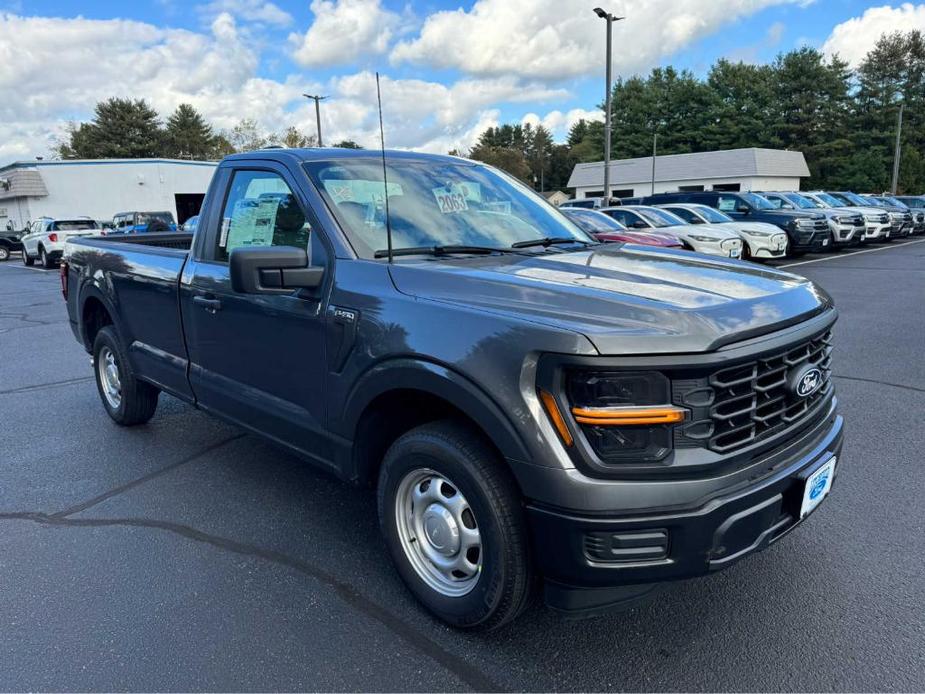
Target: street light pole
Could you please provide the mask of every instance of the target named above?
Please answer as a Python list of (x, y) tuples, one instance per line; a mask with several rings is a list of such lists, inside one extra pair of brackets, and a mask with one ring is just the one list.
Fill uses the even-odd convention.
[(606, 86), (605, 109), (604, 144), (604, 202), (609, 206), (610, 190), (610, 169), (612, 116), (611, 111), (612, 96), (611, 92), (612, 74), (612, 24), (625, 18), (617, 17), (610, 13), (605, 12), (601, 7), (594, 8), (595, 14), (606, 21)]
[(315, 104), (317, 128), (318, 143), (318, 147), (323, 147), (320, 112), (319, 102), (329, 97), (323, 96), (303, 94), (306, 98), (314, 100)]

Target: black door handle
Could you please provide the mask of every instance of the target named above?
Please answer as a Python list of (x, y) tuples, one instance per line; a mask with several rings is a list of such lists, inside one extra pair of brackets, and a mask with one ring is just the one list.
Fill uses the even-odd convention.
[(198, 295), (193, 297), (193, 302), (199, 305), (207, 311), (214, 313), (215, 312), (221, 310), (222, 306), (221, 300)]

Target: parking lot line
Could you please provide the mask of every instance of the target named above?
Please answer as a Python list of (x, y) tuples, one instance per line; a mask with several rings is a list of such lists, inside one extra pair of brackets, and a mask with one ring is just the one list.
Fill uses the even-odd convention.
[(909, 245), (913, 245), (925, 242), (925, 238), (913, 241), (907, 241), (892, 245), (858, 251), (846, 252), (828, 257), (786, 264), (777, 266), (781, 268), (788, 268), (802, 265), (822, 262), (852, 257), (857, 255), (894, 249)]

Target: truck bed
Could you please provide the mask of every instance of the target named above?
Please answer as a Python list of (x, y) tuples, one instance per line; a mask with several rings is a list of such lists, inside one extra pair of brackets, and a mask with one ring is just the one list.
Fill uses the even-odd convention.
[[(76, 238), (68, 241), (65, 254), (67, 266), (68, 308), (70, 319), (75, 328), (86, 307), (79, 299), (91, 296), (102, 301), (114, 318), (125, 341), (129, 358), (135, 370), (156, 385), (183, 394), (189, 391), (186, 379), (186, 351), (181, 328), (181, 315), (179, 303), (179, 281), (192, 244), (193, 234), (167, 232), (146, 233)], [(85, 339), (84, 346), (89, 350), (93, 346)]]

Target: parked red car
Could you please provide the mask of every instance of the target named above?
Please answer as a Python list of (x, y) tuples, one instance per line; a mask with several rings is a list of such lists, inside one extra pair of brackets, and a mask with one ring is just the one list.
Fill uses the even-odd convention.
[(567, 218), (585, 231), (591, 234), (600, 241), (609, 242), (622, 242), (671, 248), (683, 249), (683, 242), (677, 237), (667, 233), (631, 230), (613, 218), (603, 213), (594, 210), (583, 208), (566, 207), (559, 209)]

